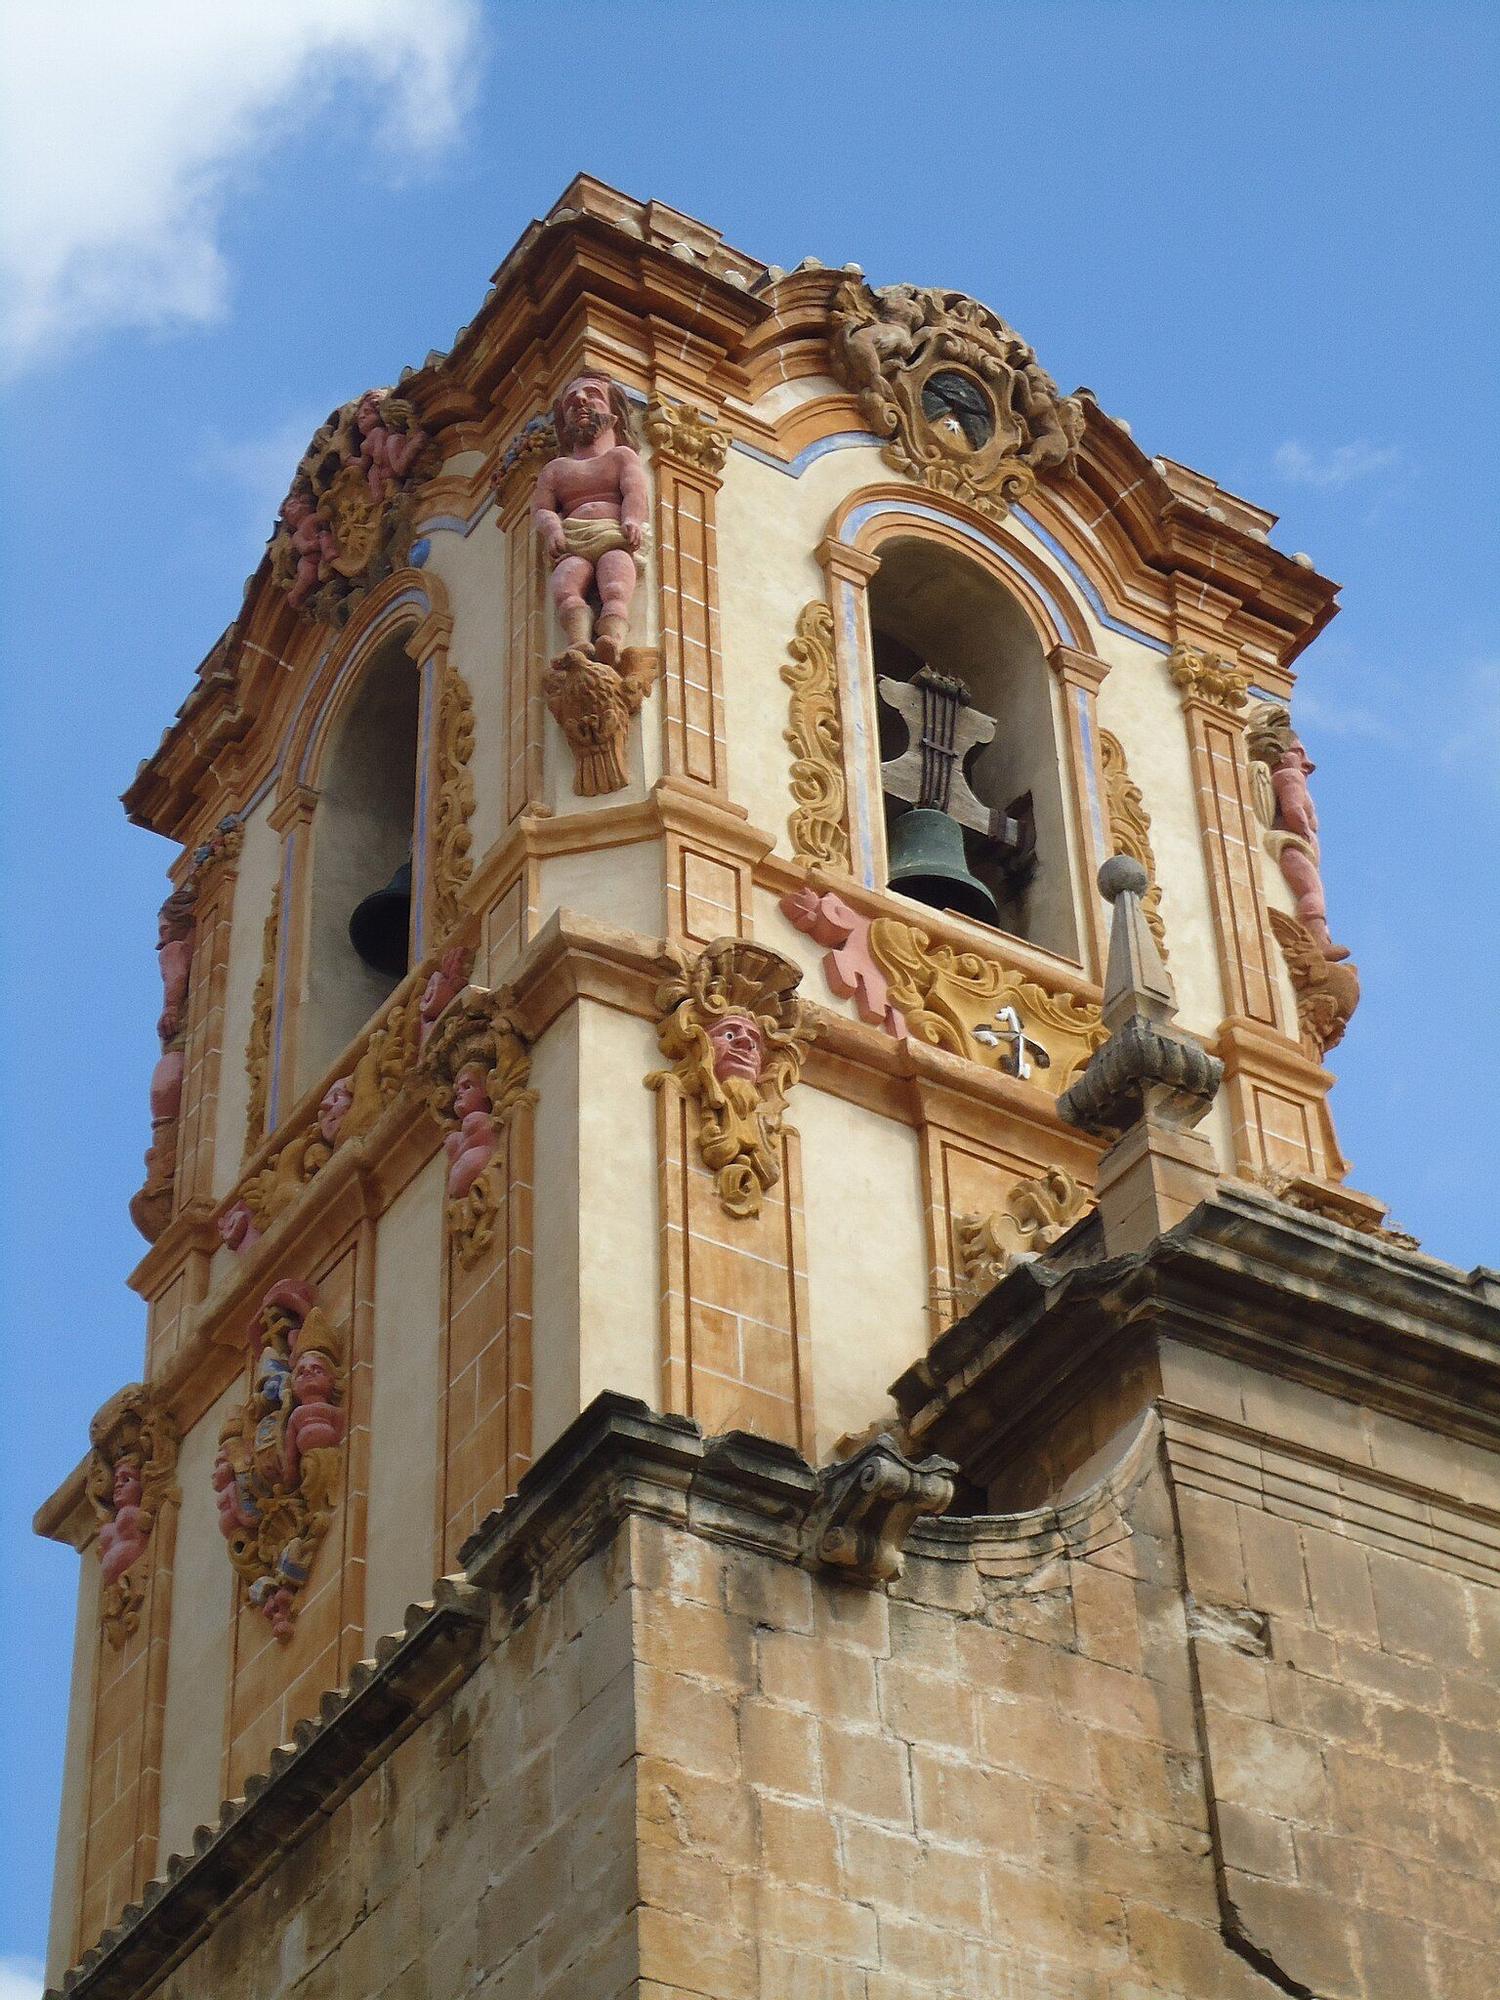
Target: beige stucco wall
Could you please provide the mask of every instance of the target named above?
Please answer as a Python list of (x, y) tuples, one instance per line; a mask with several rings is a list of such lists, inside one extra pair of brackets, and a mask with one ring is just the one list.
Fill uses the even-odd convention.
[(562, 1014), (532, 1048), (530, 1086), (536, 1092), (533, 1293), (533, 1456), (541, 1454), (578, 1412), (579, 1350), (579, 1015), (577, 1005)]
[(159, 1856), (190, 1851), (194, 1827), (214, 1820), (222, 1795), (222, 1760), (235, 1580), (214, 1508), (211, 1476), (222, 1422), (244, 1397), (244, 1383), (237, 1378), (181, 1441), (177, 1475), (182, 1498), (177, 1525), (163, 1735)]
[(437, 1565), (434, 1550), (439, 1423), (441, 1302), (446, 1156), (439, 1154), (409, 1183), (382, 1218), (377, 1231), (369, 1489), (367, 1519), (365, 1624), (368, 1651), (375, 1637), (399, 1628), (407, 1605), (427, 1597)]
[[(653, 939), (662, 935), (665, 928), (665, 902), (662, 878), (662, 849), (658, 842), (637, 842), (629, 845), (549, 856), (538, 867), (538, 899), (535, 926), (538, 930), (559, 907), (576, 910)], [(626, 795), (613, 795), (616, 802)]]
[(57, 1984), (70, 1962), (83, 1856), (84, 1816), (87, 1803), (87, 1771), (90, 1753), (99, 1634), (100, 1564), (92, 1545), (82, 1551), (77, 1587), (70, 1693), (67, 1717), (61, 1810), (56, 1839), (56, 1854), (45, 1973), (49, 1984)]
[(662, 1062), (651, 1025), (600, 1004), (580, 1002), (579, 1251), (579, 1408), (607, 1389), (638, 1396), (657, 1407), (662, 1401), (660, 1359), (660, 1249), (656, 1151), (656, 1098), (643, 1079)]
[(216, 1199), (227, 1193), (237, 1177), (243, 1153), (250, 1087), (244, 1059), (250, 1031), (254, 989), (261, 969), (264, 929), (280, 865), (281, 839), (269, 820), (270, 794), (246, 817), (234, 896), (215, 1130), (213, 1188)]
[(788, 1113), (803, 1141), (803, 1181), (818, 1459), (826, 1458), (839, 1436), (861, 1428), (888, 1406), (887, 1386), (926, 1350), (928, 1280), (918, 1135), (912, 1129), (804, 1085), (795, 1092)]

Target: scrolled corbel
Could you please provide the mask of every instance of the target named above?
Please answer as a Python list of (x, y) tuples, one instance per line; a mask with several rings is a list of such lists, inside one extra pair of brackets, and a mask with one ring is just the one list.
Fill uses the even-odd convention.
[(934, 1456), (918, 1463), (906, 1458), (890, 1435), (883, 1432), (848, 1458), (820, 1471), (820, 1497), (809, 1519), (805, 1546), (811, 1558), (871, 1583), (892, 1581), (903, 1572), (903, 1546), (916, 1518), (944, 1514), (954, 1497), (958, 1466)]

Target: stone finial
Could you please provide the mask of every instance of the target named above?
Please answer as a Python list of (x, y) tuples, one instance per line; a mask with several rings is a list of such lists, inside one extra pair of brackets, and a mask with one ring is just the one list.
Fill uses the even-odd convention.
[(1222, 1064), (1175, 1025), (1176, 995), (1142, 905), (1149, 879), (1139, 861), (1120, 853), (1103, 863), (1098, 876), (1099, 889), (1113, 907), (1102, 1016), (1109, 1035), (1078, 1079), (1058, 1102), (1063, 1121), (1093, 1133), (1119, 1131), (1147, 1116), (1184, 1131), (1199, 1122), (1209, 1109), (1222, 1075)]
[(902, 1544), (918, 1516), (943, 1514), (953, 1501), (957, 1467), (946, 1459), (931, 1457), (918, 1464), (904, 1457), (890, 1436), (882, 1433), (848, 1458), (820, 1472), (821, 1497), (809, 1521), (808, 1548), (817, 1560), (843, 1569), (871, 1583), (898, 1578), (903, 1567)]
[(1100, 1164), (1096, 1195), (1107, 1256), (1132, 1254), (1180, 1221), (1212, 1191), (1219, 1174), (1209, 1142), (1192, 1130), (1208, 1112), (1222, 1077), (1222, 1064), (1175, 1024), (1176, 996), (1141, 903), (1149, 881), (1145, 870), (1133, 857), (1116, 854), (1099, 869), (1099, 889), (1113, 907), (1102, 1016), (1109, 1035), (1057, 1106), (1063, 1122), (1115, 1139)]

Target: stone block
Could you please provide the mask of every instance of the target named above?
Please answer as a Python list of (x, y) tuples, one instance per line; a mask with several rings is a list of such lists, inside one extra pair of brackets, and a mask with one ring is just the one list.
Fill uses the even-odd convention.
[(875, 1662), (849, 1649), (831, 1649), (812, 1636), (766, 1630), (757, 1635), (760, 1689), (771, 1698), (808, 1707), (827, 1719), (856, 1725), (876, 1723)]
[(1436, 1662), (1450, 1669), (1460, 1668), (1473, 1657), (1468, 1597), (1462, 1580), (1419, 1563), (1400, 1559), (1377, 1550), (1370, 1551), (1369, 1566), (1381, 1646), (1384, 1650), (1425, 1662)]
[(913, 1813), (909, 1753), (906, 1745), (872, 1732), (853, 1732), (825, 1723), (819, 1733), (825, 1798), (831, 1811), (901, 1825), (910, 1825)]
[(746, 1782), (778, 1793), (815, 1799), (822, 1795), (822, 1779), (818, 1749), (818, 1725), (816, 1717), (809, 1712), (762, 1699), (743, 1700), (739, 1712), (740, 1758)]
[(740, 1772), (736, 1709), (728, 1694), (705, 1683), (643, 1664), (636, 1669), (635, 1685), (637, 1709), (636, 1742), (641, 1750), (670, 1759), (684, 1768), (710, 1776), (728, 1776)]
[(985, 1764), (1030, 1776), (1045, 1784), (1076, 1790), (1086, 1789), (1091, 1778), (1087, 1733), (1070, 1718), (1051, 1705), (990, 1694), (976, 1695), (980, 1758)]
[(988, 1769), (968, 1760), (918, 1746), (911, 1752), (916, 1829), (919, 1834), (1003, 1854), (1027, 1853), (1033, 1843), (1033, 1783), (1015, 1774)]
[(976, 1737), (973, 1695), (955, 1676), (940, 1676), (894, 1659), (879, 1666), (880, 1710), (888, 1731), (904, 1740), (944, 1747), (954, 1750), (973, 1750)]

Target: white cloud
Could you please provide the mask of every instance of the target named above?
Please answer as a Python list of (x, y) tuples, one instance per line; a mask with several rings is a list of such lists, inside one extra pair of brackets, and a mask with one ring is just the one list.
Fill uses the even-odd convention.
[(1399, 726), (1393, 715), (1366, 704), (1329, 696), (1326, 692), (1313, 692), (1300, 684), (1293, 703), (1298, 724), (1325, 735), (1359, 738), (1390, 744), (1410, 741), (1410, 733), (1404, 722)]
[(478, 0), (52, 0), (10, 0), (0, 14), (0, 246), (0, 363), (13, 374), (87, 329), (207, 322), (223, 312), (229, 283), (217, 231), (231, 177), (277, 138), (335, 102), (396, 161), (432, 155), (454, 140), (468, 105), (478, 30)]
[(1288, 440), (1279, 446), (1274, 455), (1275, 470), (1292, 483), (1319, 488), (1339, 488), (1374, 476), (1393, 467), (1400, 456), (1394, 447), (1380, 447), (1363, 440), (1318, 451), (1296, 440)]
[(0, 2000), (40, 2000), (44, 1985), (44, 1970), (39, 1961), (8, 1955), (0, 1958)]

